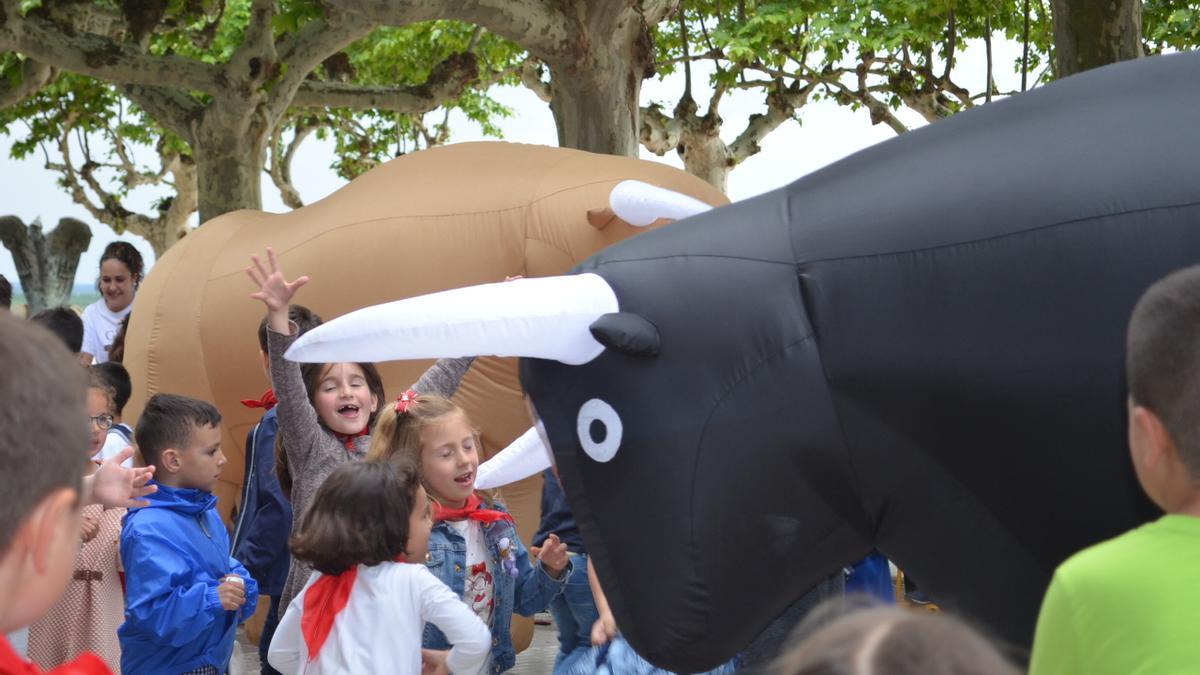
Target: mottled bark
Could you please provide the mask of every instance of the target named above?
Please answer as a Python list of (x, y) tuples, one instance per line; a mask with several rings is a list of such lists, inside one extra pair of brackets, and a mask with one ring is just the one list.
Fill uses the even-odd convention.
[(10, 251), (31, 315), (47, 308), (65, 305), (69, 302), (80, 257), (89, 246), (92, 234), (88, 226), (81, 221), (71, 218), (63, 218), (49, 235), (44, 235), (39, 218), (27, 226), (18, 218), (12, 215), (0, 217), (0, 242)]
[(1053, 22), (1055, 71), (1059, 78), (1105, 65), (1142, 56), (1141, 23), (1142, 2), (1138, 0), (1052, 0), (1051, 5)]

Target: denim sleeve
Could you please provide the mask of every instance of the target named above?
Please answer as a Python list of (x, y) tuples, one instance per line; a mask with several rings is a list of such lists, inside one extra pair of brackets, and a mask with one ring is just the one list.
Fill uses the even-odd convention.
[(515, 559), (519, 575), (515, 582), (514, 612), (523, 616), (531, 616), (546, 609), (555, 596), (561, 592), (574, 569), (573, 562), (569, 560), (560, 579), (555, 579), (550, 576), (540, 561), (535, 560), (531, 562), (528, 551), (518, 537), (514, 536)]

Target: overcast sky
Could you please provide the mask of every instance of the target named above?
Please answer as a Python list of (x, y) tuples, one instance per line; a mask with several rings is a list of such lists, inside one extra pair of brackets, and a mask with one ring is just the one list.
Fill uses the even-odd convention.
[[(871, 125), (867, 114), (820, 100), (801, 109), (803, 124), (789, 121), (767, 137), (760, 152), (732, 171), (728, 186), (728, 196), (735, 201), (780, 187), (854, 152), (896, 136), (886, 125)], [(40, 153), (20, 161), (9, 158), (11, 139), (0, 135), (0, 195), (0, 214), (13, 214), (28, 222), (39, 216), (48, 231), (64, 216), (79, 218), (92, 226), (93, 236), (89, 249), (81, 258), (75, 283), (88, 285), (95, 280), (100, 254), (107, 243), (118, 238), (108, 227), (97, 222), (56, 184), (57, 175), (43, 168), (44, 158)], [(557, 145), (555, 126), (548, 106), (522, 87), (505, 87), (494, 90), (492, 95), (514, 111), (513, 117), (498, 122), (506, 141)], [(324, 197), (346, 184), (329, 169), (333, 154), (332, 144), (310, 137), (298, 152), (292, 167), (294, 181), (307, 204)], [(750, 114), (763, 111), (760, 95), (737, 91), (722, 102), (721, 114), (725, 122), (721, 135), (729, 142), (741, 132)], [(982, 89), (984, 69), (983, 48), (978, 44), (960, 51), (956, 79), (974, 92)], [(997, 84), (1001, 90), (1018, 87), (1019, 80), (1010, 67), (1019, 56), (1019, 44), (999, 42), (994, 45)], [(642, 88), (642, 103), (661, 102), (666, 110), (673, 109), (682, 83), (681, 76), (667, 81), (648, 80)], [(451, 118), (452, 142), (484, 140), (479, 127), (462, 116)], [(262, 190), (264, 211), (287, 212), (271, 180), (264, 175)], [(150, 213), (150, 204), (164, 192), (145, 188), (137, 190), (126, 206), (134, 210)], [(19, 285), (9, 251), (0, 247), (0, 273)], [(660, 158), (642, 148), (642, 158), (682, 166), (673, 152)], [(151, 265), (154, 254), (143, 239), (126, 235), (140, 250)], [(707, 93), (699, 76), (694, 86), (701, 111), (707, 107)], [(910, 127), (922, 124), (919, 117), (902, 109), (900, 116)]]

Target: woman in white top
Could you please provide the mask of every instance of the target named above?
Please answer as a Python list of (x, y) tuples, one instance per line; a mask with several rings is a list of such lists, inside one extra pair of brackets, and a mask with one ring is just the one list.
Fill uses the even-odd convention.
[[(341, 464), (318, 489), (290, 546), (295, 558), (311, 563), (315, 571), (281, 618), (268, 652), (268, 662), (283, 674), (386, 673), (420, 675), (424, 664), (427, 674), (474, 673), (484, 664), (492, 645), (488, 628), (458, 596), (428, 571), (423, 563), (432, 522), (429, 503), (414, 464), (403, 462), (353, 462)], [(421, 650), (424, 622), (435, 624), (454, 646), (448, 651)]]
[(101, 299), (86, 307), (82, 315), (84, 335), (80, 358), (85, 365), (106, 362), (109, 358), (108, 349), (118, 331), (123, 318), (130, 312), (136, 291), (143, 277), (144, 267), (142, 256), (132, 244), (122, 241), (114, 241), (107, 246), (101, 256), (97, 288), (102, 295)]

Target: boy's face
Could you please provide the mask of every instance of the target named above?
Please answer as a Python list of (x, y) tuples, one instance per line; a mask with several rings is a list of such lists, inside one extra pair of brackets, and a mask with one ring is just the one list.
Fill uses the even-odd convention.
[(219, 427), (209, 426), (195, 426), (192, 431), (184, 448), (169, 449), (163, 453), (163, 464), (172, 477), (171, 481), (178, 487), (199, 489), (209, 491), (214, 487), (227, 460), (221, 449), (221, 433)]

